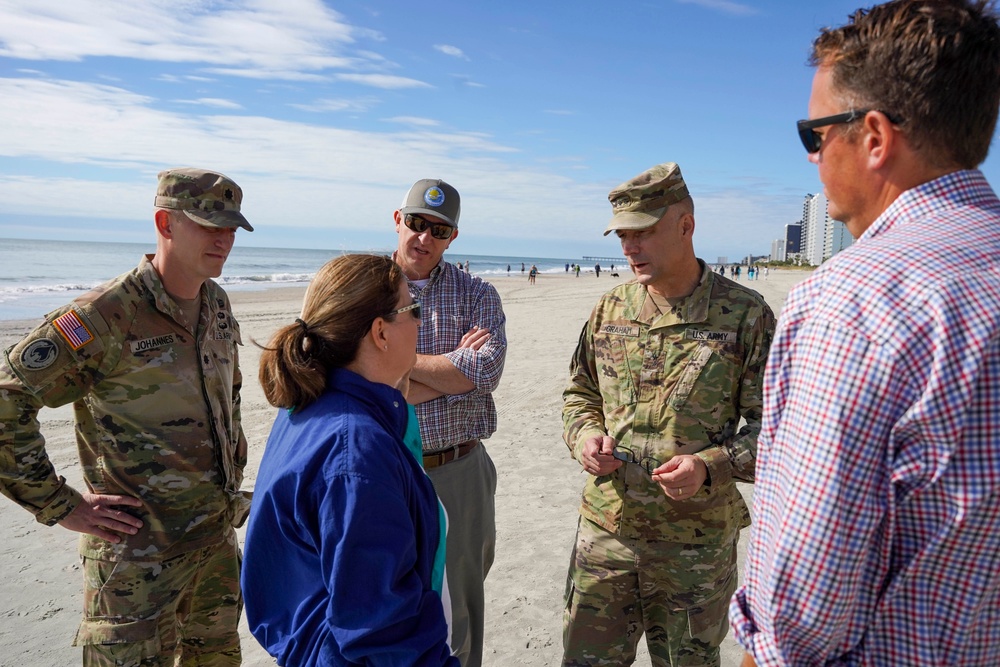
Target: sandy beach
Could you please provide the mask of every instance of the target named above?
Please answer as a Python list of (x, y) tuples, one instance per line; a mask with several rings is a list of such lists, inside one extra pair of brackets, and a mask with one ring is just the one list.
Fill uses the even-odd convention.
[[(487, 582), (486, 666), (559, 665), (561, 653), (562, 598), (583, 480), (579, 465), (570, 458), (561, 436), (561, 393), (567, 381), (569, 360), (582, 326), (599, 296), (621, 280), (604, 273), (598, 279), (593, 274), (541, 275), (533, 286), (522, 276), (492, 278), (502, 298), (507, 317), (508, 355), (503, 378), (495, 397), (499, 415), (499, 429), (486, 444), (498, 470), (496, 561)], [(0, 500), (0, 635), (0, 665), (62, 666), (80, 663), (80, 650), (70, 646), (80, 619), (82, 589), (75, 534), (58, 527), (46, 528), (9, 500)], [(241, 351), (241, 363), (246, 378), (243, 395), (243, 424), (251, 448), (244, 487), (252, 488), (275, 410), (265, 402), (256, 378), (259, 353), (250, 340), (265, 343), (273, 330), (297, 317), (305, 288), (284, 288), (257, 292), (241, 291), (230, 293), (246, 346)], [(41, 418), (49, 454), (59, 472), (78, 488), (82, 488), (70, 407), (42, 411)], [(808, 272), (771, 270), (769, 277), (749, 283), (779, 313), (790, 287), (808, 276)], [(244, 665), (275, 665), (242, 622)], [(0, 321), (0, 347), (6, 349), (30, 330), (36, 322)], [(730, 637), (723, 646), (723, 666), (738, 666), (742, 652)], [(650, 664), (643, 647), (636, 665)], [(749, 531), (744, 531), (741, 543), (741, 564)], [(753, 486), (740, 485), (749, 503)]]

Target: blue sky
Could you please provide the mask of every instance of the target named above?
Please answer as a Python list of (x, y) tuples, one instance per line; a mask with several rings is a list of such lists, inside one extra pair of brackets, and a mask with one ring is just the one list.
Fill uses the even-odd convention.
[[(415, 179), (444, 178), (464, 196), (460, 235), (452, 249), (471, 254), (566, 257), (619, 254), (617, 240), (600, 235), (610, 215), (607, 192), (657, 162), (678, 161), (696, 201), (697, 253), (708, 260), (766, 253), (785, 225), (801, 218), (803, 196), (822, 188), (795, 134), (794, 120), (805, 117), (812, 71), (806, 64), (809, 46), (821, 26), (842, 24), (859, 0), (662, 0), (655, 2), (536, 1), (403, 3), (394, 1), (248, 0), (0, 0), (0, 237), (149, 241), (153, 234), (151, 216), (156, 172), (170, 166), (202, 166), (225, 172), (244, 188), (244, 211), (258, 231), (237, 237), (242, 245), (364, 250), (395, 246), (391, 214)], [(1000, 164), (994, 154), (983, 167), (988, 179), (1000, 184)]]

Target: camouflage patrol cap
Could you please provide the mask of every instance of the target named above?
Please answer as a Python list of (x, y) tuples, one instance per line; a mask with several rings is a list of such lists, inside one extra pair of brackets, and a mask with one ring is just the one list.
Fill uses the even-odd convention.
[(183, 211), (185, 215), (198, 224), (209, 227), (222, 228), (241, 227), (249, 231), (254, 229), (240, 212), (240, 207), (243, 194), (241, 188), (233, 181), (221, 173), (195, 168), (176, 168), (162, 171), (158, 175), (158, 187), (154, 203), (156, 207)]
[(457, 229), (460, 212), (460, 197), (458, 191), (451, 185), (439, 179), (423, 179), (416, 182), (411, 188), (402, 202), (400, 209), (401, 215), (414, 214), (424, 214), (436, 217), (453, 227)]
[(613, 189), (608, 196), (614, 212), (613, 217), (603, 235), (619, 229), (639, 230), (651, 227), (663, 217), (670, 205), (681, 201), (690, 196), (677, 163), (669, 162), (657, 165)]

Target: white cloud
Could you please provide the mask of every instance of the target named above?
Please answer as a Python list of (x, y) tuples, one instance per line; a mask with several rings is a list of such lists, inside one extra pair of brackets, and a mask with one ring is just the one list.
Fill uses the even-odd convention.
[(462, 59), (469, 61), (469, 59), (460, 48), (454, 46), (442, 44), (439, 44), (432, 47), (436, 50), (446, 55)]
[(387, 122), (397, 123), (415, 126), (428, 127), (433, 127), (441, 125), (437, 120), (430, 119), (412, 116), (398, 116), (384, 119)]
[(384, 89), (432, 88), (430, 84), (415, 79), (399, 76), (380, 74), (338, 74), (333, 77), (337, 80)]
[[(508, 230), (527, 239), (572, 237), (583, 220), (593, 217), (598, 227), (605, 214), (599, 203), (607, 188), (577, 181), (567, 175), (523, 165), (515, 150), (484, 133), (446, 133), (427, 125), (387, 132), (368, 132), (254, 116), (211, 115), (167, 111), (157, 100), (116, 87), (75, 82), (0, 78), (0, 158), (48, 161), (50, 175), (40, 179), (0, 169), (0, 210), (8, 214), (134, 220), (147, 212), (156, 172), (168, 166), (195, 165), (217, 169), (235, 178), (246, 191), (245, 208), (258, 228), (309, 227), (334, 233), (338, 226), (375, 229), (391, 235), (390, 213), (417, 174), (437, 175), (459, 185), (467, 201), (463, 213), (481, 230), (501, 221), (524, 220), (523, 227)], [(324, 203), (351, 202), (350, 215), (337, 215)], [(78, 173), (93, 173), (95, 178), (67, 178)], [(289, 216), (289, 202), (301, 202)], [(557, 201), (551, 197), (552, 190), (562, 193)]]
[(323, 98), (308, 104), (290, 104), (289, 106), (305, 111), (319, 113), (349, 111), (350, 112), (363, 112), (369, 110), (379, 102), (373, 98), (343, 99)]
[(708, 9), (715, 10), (730, 14), (743, 16), (757, 14), (758, 10), (751, 6), (730, 0), (676, 0), (677, 2), (685, 4), (694, 4)]
[(187, 0), (145, 0), (139, 3), (104, 0), (34, 0), (30, 3), (6, 2), (0, 27), (0, 57), (24, 59), (78, 61), (88, 57), (116, 57), (165, 62), (205, 64), (222, 73), (255, 78), (289, 78), (329, 70), (387, 66), (384, 59), (367, 60), (364, 56), (345, 56), (342, 51), (360, 37), (374, 41), (382, 38), (378, 33), (348, 25), (341, 15), (318, 0), (286, 0), (279, 5), (267, 0), (220, 0), (210, 3)]
[(233, 101), (219, 98), (198, 98), (200, 99), (188, 100), (174, 100), (178, 103), (183, 104), (197, 105), (227, 109), (242, 109), (243, 106)]

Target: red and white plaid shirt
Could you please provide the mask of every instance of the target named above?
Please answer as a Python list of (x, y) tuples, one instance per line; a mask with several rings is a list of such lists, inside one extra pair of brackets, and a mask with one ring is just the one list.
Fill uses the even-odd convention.
[(767, 365), (754, 502), (754, 529), (746, 563), (745, 582), (733, 598), (729, 614), (736, 637), (761, 665), (1000, 666), (1000, 202), (978, 169), (953, 173), (903, 193), (850, 248), (835, 257), (791, 293), (783, 311)]
[[(497, 420), (495, 405), (491, 394), (499, 385), (506, 354), (505, 317), (499, 295), (491, 284), (461, 271), (443, 259), (432, 271), (428, 282), (422, 290), (413, 283), (409, 284), (411, 296), (421, 302), (422, 322), (418, 335), (417, 353), (428, 355), (444, 355), (475, 385), (475, 389), (465, 394), (443, 396), (415, 406), (424, 451), (436, 451), (477, 438), (486, 439), (496, 430)], [(462, 337), (473, 326), (488, 329), (492, 337), (477, 351), (465, 348), (456, 349)]]

